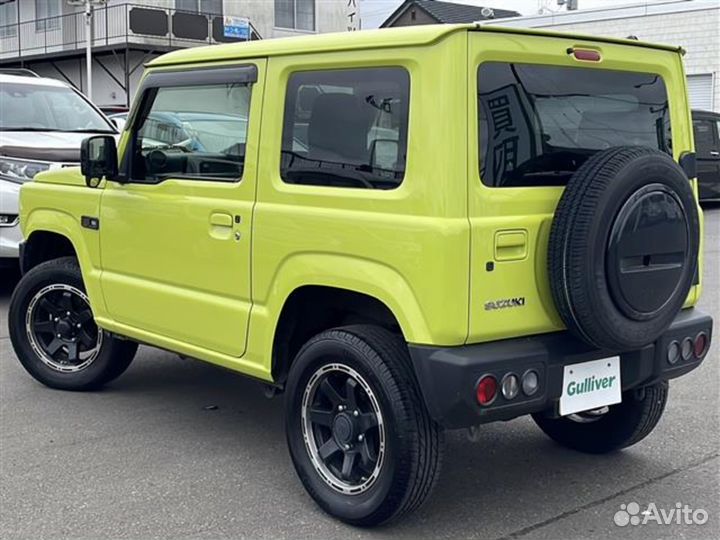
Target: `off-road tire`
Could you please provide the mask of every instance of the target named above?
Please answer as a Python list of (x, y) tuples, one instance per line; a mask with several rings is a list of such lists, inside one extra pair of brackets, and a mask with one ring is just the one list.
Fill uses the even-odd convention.
[(48, 285), (59, 284), (69, 285), (85, 293), (85, 289), (79, 264), (74, 257), (64, 257), (42, 263), (32, 269), (23, 276), (12, 294), (8, 317), (10, 338), (19, 361), (30, 375), (46, 386), (57, 389), (76, 391), (84, 391), (97, 389), (117, 378), (130, 366), (138, 347), (137, 343), (129, 340), (123, 340), (105, 332), (97, 356), (87, 367), (77, 372), (67, 373), (57, 371), (42, 361), (31, 345), (26, 328), (26, 314), (32, 297), (40, 290)]
[[(430, 417), (426, 409), (412, 368), (406, 343), (401, 338), (380, 327), (368, 325), (355, 325), (325, 331), (312, 338), (300, 350), (290, 369), (285, 395), (285, 414), (287, 441), (294, 466), (306, 490), (321, 508), (334, 517), (355, 526), (375, 526), (415, 510), (427, 499), (439, 475), (443, 445), (443, 430)], [(303, 438), (301, 419), (302, 396), (313, 373), (324, 365), (339, 361), (357, 371), (368, 383), (378, 398), (386, 429), (386, 459), (374, 484), (365, 492), (358, 494), (343, 494), (333, 489), (321, 477), (313, 466)]]
[(619, 450), (635, 444), (650, 434), (656, 426), (662, 416), (667, 401), (669, 386), (667, 380), (641, 389), (628, 391), (623, 394), (621, 403), (609, 407), (609, 411), (595, 420), (586, 423), (578, 422), (567, 417), (551, 418), (541, 414), (534, 414), (533, 418), (542, 431), (555, 441), (563, 446), (585, 453), (602, 454)]

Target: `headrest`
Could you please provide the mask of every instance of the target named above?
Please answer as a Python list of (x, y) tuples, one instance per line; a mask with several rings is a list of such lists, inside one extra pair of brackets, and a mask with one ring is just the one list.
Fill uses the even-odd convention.
[(314, 102), (308, 126), (308, 142), (309, 146), (308, 157), (312, 159), (358, 164), (366, 164), (369, 159), (367, 140), (370, 125), (373, 117), (374, 109), (354, 95), (341, 93), (328, 93), (317, 96)]

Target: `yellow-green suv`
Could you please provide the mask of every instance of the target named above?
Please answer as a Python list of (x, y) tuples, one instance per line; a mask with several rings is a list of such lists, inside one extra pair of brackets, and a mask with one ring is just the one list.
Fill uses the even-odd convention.
[(692, 131), (680, 49), (641, 42), (457, 24), (339, 34), (182, 50), (150, 62), (117, 150), (113, 137), (91, 137), (82, 144), (82, 168), (42, 174), (21, 189), (24, 275), (13, 296), (9, 316), (11, 338), (19, 360), (34, 377), (55, 389), (86, 390), (111, 381), (127, 368), (141, 342), (237, 371), (284, 391), (288, 447), (302, 483), (324, 511), (355, 525), (375, 525), (417, 508), (429, 495), (439, 470), (443, 430), (532, 414), (541, 429), (560, 444), (599, 454), (629, 446), (646, 436), (660, 420), (671, 379), (698, 367), (710, 347), (712, 319), (693, 308), (700, 294), (701, 215), (697, 204)]

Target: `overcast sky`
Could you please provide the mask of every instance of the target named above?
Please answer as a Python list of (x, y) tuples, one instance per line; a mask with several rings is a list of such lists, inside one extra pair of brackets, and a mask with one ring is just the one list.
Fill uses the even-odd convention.
[[(361, 0), (361, 15), (363, 28), (371, 28), (379, 26), (396, 7), (401, 4), (403, 0)], [(538, 0), (449, 0), (454, 2), (499, 8), (517, 11), (524, 15), (531, 15), (537, 13), (538, 7)], [(596, 8), (611, 5), (652, 3), (659, 0), (579, 0), (579, 8)], [(559, 9), (556, 0), (546, 0), (544, 4), (554, 10)]]

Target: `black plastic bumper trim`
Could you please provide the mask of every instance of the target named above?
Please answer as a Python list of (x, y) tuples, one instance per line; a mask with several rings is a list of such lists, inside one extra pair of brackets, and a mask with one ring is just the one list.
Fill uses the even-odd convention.
[[(563, 368), (567, 365), (615, 356), (621, 356), (621, 378), (623, 391), (642, 387), (656, 382), (681, 376), (698, 367), (707, 354), (703, 358), (669, 364), (666, 358), (667, 347), (672, 341), (694, 336), (704, 331), (711, 343), (713, 322), (711, 317), (696, 309), (688, 309), (681, 311), (666, 332), (655, 342), (641, 349), (632, 351), (612, 351), (595, 349), (566, 332), (561, 332), (458, 347), (435, 347), (416, 345), (409, 346), (415, 372), (426, 406), (434, 420), (446, 428), (455, 429), (500, 420), (507, 420), (527, 414), (544, 411), (555, 415), (562, 390)], [(540, 383), (539, 391), (528, 397), (521, 392), (514, 400), (507, 400), (500, 394), (490, 406), (482, 407), (475, 400), (475, 386), (479, 378), (487, 374), (494, 374), (499, 381), (507, 372), (524, 373), (532, 369), (538, 372)]]

